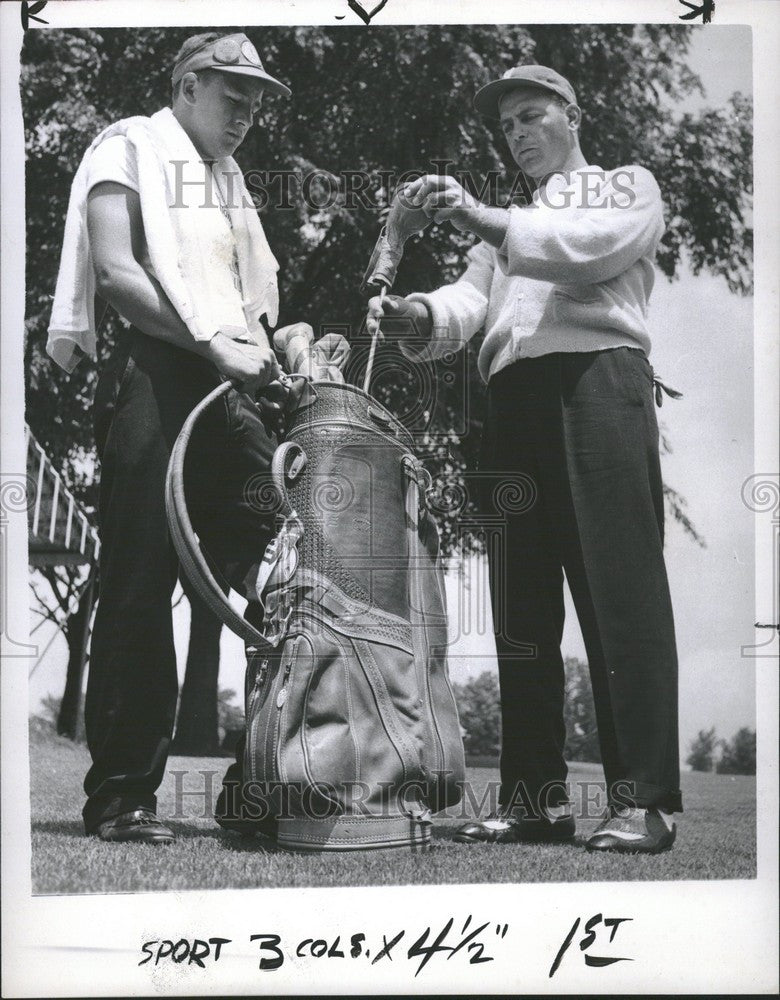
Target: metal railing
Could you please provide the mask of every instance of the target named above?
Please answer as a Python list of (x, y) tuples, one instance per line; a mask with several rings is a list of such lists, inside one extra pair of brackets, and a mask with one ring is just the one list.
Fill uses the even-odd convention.
[(97, 531), (73, 495), (63, 483), (62, 478), (29, 428), (25, 425), (27, 460), (27, 477), (31, 488), (34, 483), (34, 496), (28, 504), (29, 560), (32, 565), (71, 564), (94, 563), (98, 560), (100, 545)]

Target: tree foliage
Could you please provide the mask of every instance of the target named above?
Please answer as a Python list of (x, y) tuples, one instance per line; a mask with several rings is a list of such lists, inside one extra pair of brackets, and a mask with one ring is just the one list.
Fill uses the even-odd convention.
[(569, 656), (565, 658), (565, 693), (564, 716), (566, 727), (566, 740), (564, 754), (567, 760), (599, 763), (601, 761), (594, 701), (591, 685), (588, 664), (578, 658)]
[(730, 741), (721, 740), (721, 755), (716, 767), (717, 774), (735, 774), (754, 775), (756, 771), (756, 731), (742, 726)]
[(219, 688), (217, 696), (218, 727), (220, 739), (220, 750), (233, 750), (237, 739), (237, 734), (241, 734), (245, 727), (245, 718), (243, 710), (235, 704), (236, 694), (235, 690), (228, 688)]
[[(734, 290), (746, 291), (750, 281), (750, 242), (744, 209), (751, 190), (751, 111), (746, 98), (735, 97), (728, 107), (682, 116), (674, 112), (675, 103), (701, 86), (685, 64), (689, 34), (683, 27), (652, 25), (506, 26), (480, 25), (325, 29), (317, 27), (247, 29), (271, 70), (293, 88), (292, 100), (270, 99), (237, 157), (244, 170), (318, 172), (307, 203), (297, 182), (289, 186), (289, 207), (279, 207), (283, 185), (268, 178), (257, 187), (263, 222), (280, 266), (282, 323), (305, 318), (319, 331), (331, 324), (359, 333), (365, 311), (358, 287), (395, 179), (407, 170), (430, 170), (433, 160), (450, 160), (454, 172), (471, 171), (478, 183), (492, 171), (500, 173), (505, 194), (517, 172), (497, 127), (483, 121), (470, 104), (475, 89), (511, 65), (534, 60), (554, 66), (572, 80), (584, 112), (583, 145), (587, 157), (605, 168), (638, 161), (657, 176), (668, 208), (668, 226), (658, 263), (672, 277), (685, 253), (694, 267), (723, 275)], [(169, 73), (175, 51), (193, 29), (30, 31), (25, 38), (21, 84), (27, 156), (27, 413), (35, 435), (64, 474), (66, 483), (87, 505), (94, 504), (93, 439), (88, 413), (96, 378), (95, 365), (85, 360), (70, 378), (56, 368), (44, 351), (70, 182), (86, 146), (103, 126), (123, 116), (152, 113), (170, 100)], [(458, 481), (474, 461), (482, 418), (482, 394), (476, 369), (477, 337), (451, 383), (437, 378), (428, 434), (420, 437), (420, 452), (447, 481)], [(400, 292), (431, 289), (458, 276), (470, 239), (445, 224), (408, 243), (395, 288)], [(421, 391), (413, 378), (398, 376), (398, 357), (387, 347), (373, 391), (399, 414), (414, 412)], [(370, 185), (359, 197), (346, 193), (346, 171), (366, 171)], [(111, 318), (100, 336), (100, 354), (106, 354), (115, 332)], [(455, 544), (455, 517), (444, 518), (445, 547)]]
[(464, 684), (453, 684), (461, 726), (464, 731), (464, 747), (468, 753), (477, 756), (495, 756), (500, 749), (501, 731), (500, 695), (497, 673), (490, 671), (484, 671), (476, 677), (471, 679)]
[(707, 730), (700, 730), (695, 739), (691, 743), (686, 761), (694, 771), (714, 771), (719, 774), (733, 774), (754, 775), (756, 771), (756, 731), (747, 727), (740, 728), (730, 741), (716, 738), (715, 726)]
[(707, 730), (699, 730), (696, 738), (691, 742), (686, 762), (695, 771), (712, 772), (714, 765), (714, 759), (718, 744), (715, 734), (715, 726)]

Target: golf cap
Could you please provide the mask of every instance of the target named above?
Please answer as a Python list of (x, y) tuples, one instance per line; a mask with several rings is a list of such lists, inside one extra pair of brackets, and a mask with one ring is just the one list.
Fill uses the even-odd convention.
[(236, 33), (206, 42), (201, 46), (189, 53), (176, 63), (173, 70), (171, 80), (174, 87), (187, 72), (211, 69), (252, 77), (262, 80), (270, 91), (289, 97), (291, 92), (288, 87), (268, 74), (264, 69), (259, 55), (254, 45), (244, 33)]
[(521, 86), (529, 86), (550, 91), (560, 96), (568, 103), (577, 104), (576, 95), (570, 83), (556, 71), (542, 65), (521, 65), (513, 68), (504, 73), (501, 79), (490, 82), (478, 91), (474, 99), (474, 105), (477, 110), (487, 116), (495, 119), (499, 118), (499, 100), (506, 93)]

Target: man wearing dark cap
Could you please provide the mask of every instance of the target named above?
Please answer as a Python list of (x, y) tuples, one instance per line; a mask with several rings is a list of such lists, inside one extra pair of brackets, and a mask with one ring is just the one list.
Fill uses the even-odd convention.
[[(414, 359), (434, 358), (459, 347), (484, 328), (478, 363), (489, 395), (480, 458), (482, 510), (503, 530), (500, 553), (490, 552), (491, 589), (502, 703), (501, 789), (498, 814), (460, 828), (455, 839), (466, 844), (569, 841), (576, 831), (566, 787), (563, 663), (560, 648), (564, 619), (563, 574), (571, 590), (587, 650), (607, 789), (607, 813), (587, 842), (588, 850), (654, 853), (670, 848), (677, 832), (671, 815), (680, 810), (677, 717), (677, 662), (673, 619), (663, 555), (663, 497), (646, 316), (657, 246), (664, 230), (660, 192), (650, 172), (636, 164), (607, 172), (587, 161), (578, 143), (581, 114), (572, 85), (551, 68), (533, 65), (516, 67), (481, 89), (474, 100), (478, 111), (499, 120), (516, 164), (537, 185), (531, 205), (502, 209), (481, 205), (451, 177), (428, 175), (405, 187), (410, 207), (478, 236), (461, 279), (431, 293), (371, 300), (369, 314)], [(528, 500), (521, 511), (506, 510), (495, 487), (518, 476)]]
[[(95, 354), (94, 293), (118, 312), (123, 322), (113, 355), (99, 377), (94, 408), (96, 439), (101, 460), (100, 517), (101, 534), (100, 595), (93, 632), (85, 714), (92, 766), (86, 778), (85, 830), (107, 841), (170, 843), (174, 833), (156, 817), (156, 791), (163, 775), (173, 729), (178, 690), (170, 601), (179, 571), (165, 516), (164, 483), (171, 449), (190, 410), (224, 378), (237, 378), (246, 394), (262, 389), (282, 402), (278, 366), (263, 324), (275, 325), (278, 311), (277, 266), (233, 155), (245, 137), (266, 92), (289, 96), (289, 89), (267, 73), (253, 44), (245, 34), (206, 33), (186, 40), (176, 58), (172, 74), (173, 104), (150, 117), (128, 118), (106, 128), (89, 147), (73, 183), (48, 344), (49, 353), (70, 372), (84, 354)], [(246, 480), (268, 469), (274, 445), (249, 395), (230, 393), (221, 409), (213, 408), (189, 458), (186, 478), (193, 521), (202, 543), (226, 572), (262, 555), (271, 527), (243, 495)]]

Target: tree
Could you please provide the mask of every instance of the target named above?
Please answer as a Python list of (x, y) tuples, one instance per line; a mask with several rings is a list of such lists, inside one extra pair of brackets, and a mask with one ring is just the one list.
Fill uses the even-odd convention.
[(712, 772), (714, 763), (714, 757), (718, 742), (715, 736), (715, 726), (707, 730), (699, 730), (697, 737), (691, 742), (689, 753), (685, 762), (690, 765), (694, 771)]
[(588, 665), (575, 657), (565, 657), (565, 693), (564, 716), (566, 727), (566, 740), (564, 754), (567, 760), (591, 762), (597, 763), (601, 761), (595, 710)]
[(487, 756), (495, 756), (499, 751), (501, 735), (501, 718), (499, 685), (496, 673), (489, 671), (484, 671), (476, 677), (471, 679), (464, 684), (453, 684), (461, 726), (465, 730), (464, 743), (467, 752), (474, 755)]
[(741, 727), (730, 742), (721, 741), (721, 756), (716, 767), (717, 774), (735, 774), (754, 775), (756, 771), (756, 731), (747, 727)]
[(237, 730), (241, 730), (244, 725), (244, 713), (242, 708), (238, 707), (235, 703), (237, 695), (233, 689), (227, 688), (220, 688), (218, 694), (218, 718), (219, 728), (224, 731)]
[[(30, 718), (35, 720), (39, 727), (39, 731), (46, 732), (57, 731), (58, 721), (61, 714), (62, 698), (50, 693), (41, 699), (38, 713)], [(79, 729), (75, 736), (70, 738), (80, 742), (84, 742), (83, 718), (80, 722)]]
[(243, 710), (235, 704), (236, 693), (233, 689), (219, 688), (217, 699), (218, 721), (220, 736), (220, 748), (222, 752), (234, 753), (237, 741), (245, 730), (245, 718)]
[[(50, 621), (62, 632), (68, 647), (68, 657), (64, 694), (57, 704), (56, 732), (73, 740), (80, 738), (80, 715), (83, 674), (88, 658), (87, 652), (97, 575), (97, 566), (39, 566), (30, 583), (35, 600), (34, 612), (40, 616), (41, 622)], [(39, 587), (43, 580), (49, 585), (45, 591)]]

